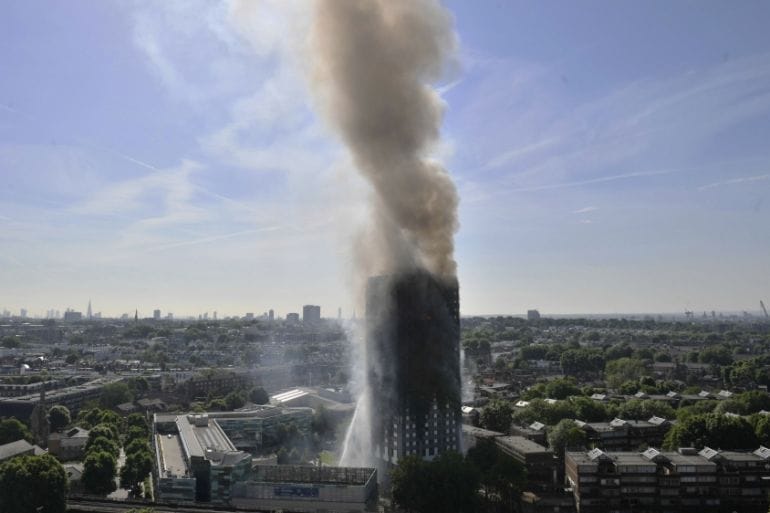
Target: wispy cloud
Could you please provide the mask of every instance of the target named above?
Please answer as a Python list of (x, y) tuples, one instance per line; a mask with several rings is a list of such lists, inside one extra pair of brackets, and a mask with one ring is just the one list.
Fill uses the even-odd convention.
[(246, 230), (225, 234), (171, 243), (147, 249), (147, 252), (154, 252), (161, 251), (183, 247), (210, 243), (228, 239), (261, 233), (275, 231), (281, 229), (281, 226), (270, 226), (258, 229)]
[(663, 170), (643, 172), (636, 172), (605, 176), (597, 178), (585, 180), (547, 184), (532, 186), (504, 189), (499, 191), (499, 193), (532, 192), (537, 191), (577, 187), (589, 185), (616, 181), (665, 175), (680, 172), (680, 170), (675, 170)]
[[(697, 70), (659, 77), (642, 79), (617, 86), (603, 95), (586, 102), (574, 104), (565, 90), (554, 87), (553, 72), (523, 68), (522, 73), (531, 93), (516, 91), (516, 96), (528, 100), (514, 103), (498, 95), (492, 102), (484, 92), (488, 90), (509, 91), (510, 76), (496, 72), (485, 78), (475, 92), (482, 97), (460, 122), (464, 125), (471, 119), (483, 119), (488, 126), (478, 126), (477, 137), (459, 150), (465, 158), (478, 156), (478, 148), (508, 142), (511, 150), (485, 151), (493, 157), (483, 159), (480, 167), (467, 166), (463, 178), (475, 182), (491, 194), (567, 188), (647, 176), (670, 174), (670, 170), (644, 173), (622, 171), (641, 167), (682, 168), (708, 165), (703, 156), (712, 139), (739, 123), (749, 122), (762, 113), (770, 113), (770, 94), (765, 87), (770, 77), (770, 54), (760, 54)], [(481, 174), (475, 171), (497, 169), (494, 175)]]
[(528, 156), (554, 146), (560, 140), (556, 137), (552, 137), (510, 149), (493, 157), (478, 169), (484, 171), (499, 168), (523, 157)]
[(583, 214), (591, 212), (598, 210), (598, 207), (594, 206), (588, 206), (583, 208), (572, 211), (573, 214)]
[(709, 184), (698, 187), (698, 190), (705, 190), (718, 187), (759, 181), (770, 179), (770, 173), (760, 175), (750, 176), (714, 182)]

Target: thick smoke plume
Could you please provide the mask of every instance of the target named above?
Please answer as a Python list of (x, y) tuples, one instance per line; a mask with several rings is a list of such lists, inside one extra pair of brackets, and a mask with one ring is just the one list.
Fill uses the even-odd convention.
[(322, 101), (325, 114), (349, 148), (357, 168), (371, 185), (374, 192), (372, 225), (362, 250), (359, 272), (365, 276), (423, 268), (440, 277), (452, 277), (457, 273), (453, 253), (453, 235), (457, 228), (457, 191), (446, 170), (426, 157), (439, 138), (443, 103), (429, 84), (440, 79), (456, 47), (451, 15), (435, 0), (318, 0), (312, 34), (313, 84)]

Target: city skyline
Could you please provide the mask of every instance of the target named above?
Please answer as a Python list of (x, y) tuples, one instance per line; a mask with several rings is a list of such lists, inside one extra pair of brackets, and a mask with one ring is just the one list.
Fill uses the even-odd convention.
[[(0, 192), (0, 308), (26, 309), (32, 314), (69, 307), (84, 312), (89, 297), (105, 316), (157, 308), (183, 316), (217, 310), (221, 317), (255, 311), (298, 312), (307, 300), (322, 306), (322, 313), (362, 311), (349, 270), (353, 259), (350, 240), (365, 216), (368, 192), (339, 141), (316, 115), (299, 54), (310, 14), (301, 2), (265, 2), (253, 13), (239, 11), (237, 2), (97, 4), (83, 2), (37, 9), (22, 1), (2, 6), (9, 30), (0, 33), (0, 56), (9, 71), (0, 84), (0, 166), (6, 186)], [(437, 87), (446, 105), (442, 143), (434, 153), (457, 181), (460, 197), (460, 228), (456, 240), (462, 314), (521, 314), (534, 307), (545, 313), (623, 313), (757, 311), (759, 299), (770, 300), (768, 205), (770, 152), (762, 136), (770, 130), (770, 49), (763, 24), (770, 7), (758, 1), (727, 7), (716, 2), (637, 5), (633, 3), (574, 5), (479, 4), (449, 1), (461, 47), (456, 66)]]

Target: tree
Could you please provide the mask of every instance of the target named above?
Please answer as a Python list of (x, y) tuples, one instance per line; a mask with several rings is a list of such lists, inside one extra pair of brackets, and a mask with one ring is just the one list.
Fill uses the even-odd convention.
[(145, 441), (149, 436), (149, 431), (147, 427), (130, 426), (126, 432), (126, 443), (137, 440)]
[(460, 513), (477, 511), (477, 497), (476, 492), (479, 486), (479, 474), (474, 465), (468, 465), (461, 455), (448, 451), (431, 462), (424, 462), (419, 457), (412, 455), (403, 458), (391, 472), (391, 490), (394, 502), (403, 509), (410, 512), (421, 513), (437, 512)]
[(137, 488), (139, 483), (143, 482), (145, 478), (149, 475), (153, 467), (153, 462), (151, 453), (147, 450), (142, 450), (134, 452), (127, 453), (125, 463), (120, 472), (120, 484), (122, 488), (130, 489)]
[(468, 463), (472, 464), (479, 471), (480, 483), (484, 490), (485, 499), (495, 502), (501, 502), (510, 506), (514, 495), (519, 491), (526, 482), (526, 469), (519, 463), (509, 456), (501, 452), (491, 440), (482, 440), (469, 450), (466, 458)]
[(256, 404), (267, 404), (269, 401), (269, 396), (265, 390), (261, 387), (254, 387), (250, 392), (249, 397), (250, 401)]
[(246, 401), (246, 399), (242, 393), (237, 391), (232, 391), (226, 395), (224, 399), (226, 406), (228, 410), (234, 410), (243, 407)]
[(734, 450), (745, 450), (754, 449), (760, 444), (755, 431), (746, 419), (713, 413), (697, 415), (691, 415), (680, 421), (669, 430), (664, 441), (664, 448), (673, 450), (679, 447), (693, 447), (700, 449), (706, 446), (717, 449)]
[(86, 429), (90, 429), (94, 426), (98, 425), (101, 421), (102, 416), (105, 411), (98, 408), (93, 408), (89, 409), (81, 409), (78, 414), (76, 421), (76, 424), (81, 426)]
[(31, 443), (33, 442), (33, 437), (27, 426), (14, 417), (0, 420), (0, 445), (9, 443), (23, 439)]
[(130, 379), (128, 383), (129, 390), (134, 397), (139, 398), (143, 397), (149, 389), (149, 384), (146, 378), (141, 376)]
[(84, 468), (81, 480), (85, 490), (91, 493), (99, 495), (105, 495), (115, 490), (116, 460), (110, 453), (102, 451), (95, 451), (88, 453), (83, 463)]
[(20, 347), (21, 344), (17, 338), (12, 336), (5, 336), (0, 344), (2, 347), (10, 349)]
[(69, 409), (62, 405), (55, 405), (49, 410), (48, 417), (51, 431), (58, 431), (69, 425), (71, 421), (70, 413)]
[(68, 482), (63, 466), (51, 455), (46, 454), (39, 456), (19, 456), (0, 464), (0, 511), (25, 513), (29, 512), (52, 513), (63, 513), (66, 509), (66, 495), (68, 488)]
[(563, 371), (566, 375), (579, 376), (589, 374), (595, 374), (604, 370), (605, 360), (600, 350), (594, 349), (580, 348), (582, 349), (569, 349), (563, 352), (560, 357), (560, 363)]
[(99, 424), (90, 430), (88, 440), (90, 442), (95, 439), (99, 437), (103, 437), (116, 443), (118, 445), (120, 440), (119, 433), (116, 427), (109, 424), (103, 424)]
[(492, 401), (486, 406), (482, 412), (480, 420), (482, 426), (487, 429), (504, 433), (508, 433), (512, 419), (513, 410), (509, 402), (497, 399)]
[(69, 354), (65, 357), (65, 363), (70, 364), (75, 364), (79, 359), (78, 355), (73, 353)]
[(100, 405), (104, 408), (112, 408), (119, 404), (130, 402), (133, 398), (129, 387), (126, 383), (121, 381), (105, 385), (102, 389), (100, 400)]
[(428, 501), (425, 493), (429, 486), (426, 469), (427, 463), (420, 458), (414, 455), (409, 455), (399, 461), (397, 465), (391, 472), (391, 492), (394, 502), (403, 509), (409, 512), (418, 512), (427, 511), (426, 506)]
[(334, 434), (335, 423), (333, 418), (325, 408), (322, 405), (314, 414), (312, 419), (311, 426), (312, 432), (319, 435), (321, 437), (326, 437)]
[(605, 380), (611, 388), (618, 388), (625, 380), (637, 380), (648, 373), (644, 361), (634, 358), (625, 357), (607, 362), (605, 369)]
[(586, 445), (587, 440), (585, 432), (572, 420), (568, 419), (563, 419), (551, 429), (548, 434), (548, 442), (549, 446), (560, 459), (563, 459), (565, 449), (584, 449)]
[(120, 454), (120, 449), (116, 442), (102, 436), (97, 437), (89, 440), (86, 445), (85, 450), (87, 454), (94, 452), (107, 452), (117, 459)]
[(559, 379), (551, 381), (545, 386), (545, 390), (547, 398), (561, 399), (565, 399), (571, 396), (581, 395), (581, 391), (576, 385), (574, 379), (570, 378), (563, 379)]
[(427, 511), (436, 511), (452, 513), (472, 513), (477, 511), (478, 500), (477, 493), (480, 483), (478, 470), (472, 465), (468, 465), (460, 453), (450, 452), (443, 453), (428, 465), (428, 476), (431, 480), (430, 492), (428, 496), (432, 507)]
[(663, 401), (653, 400), (632, 399), (621, 404), (618, 410), (618, 417), (628, 420), (646, 420), (654, 416), (656, 416), (671, 420), (675, 415), (674, 409), (667, 403)]
[(143, 439), (133, 439), (124, 446), (124, 450), (126, 454), (145, 451), (150, 451), (149, 443)]
[(145, 417), (140, 413), (132, 413), (126, 417), (126, 424), (127, 428), (134, 427), (140, 427), (147, 431), (148, 427), (147, 422)]

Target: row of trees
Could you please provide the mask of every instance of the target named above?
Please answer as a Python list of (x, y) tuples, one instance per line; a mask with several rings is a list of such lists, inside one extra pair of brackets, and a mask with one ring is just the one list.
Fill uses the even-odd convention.
[(126, 420), (126, 430), (124, 447), (125, 457), (125, 462), (120, 472), (120, 487), (129, 489), (138, 494), (139, 486), (149, 475), (153, 466), (153, 456), (149, 444), (150, 432), (145, 418), (140, 414), (130, 414)]
[(449, 513), (472, 512), (478, 511), (483, 503), (512, 511), (514, 500), (526, 481), (526, 470), (522, 465), (497, 449), (491, 441), (483, 441), (469, 451), (465, 457), (457, 453), (447, 452), (432, 461), (426, 461), (414, 455), (408, 456), (400, 461), (391, 474), (391, 492), (394, 503), (408, 512), (423, 513), (440, 511)]
[(664, 441), (664, 448), (673, 449), (680, 447), (694, 447), (700, 449), (706, 446), (716, 449), (731, 450), (754, 450), (761, 444), (765, 445), (770, 444), (770, 416), (756, 414), (748, 417), (730, 416), (717, 413), (704, 413), (687, 416), (670, 429)]
[(78, 417), (79, 424), (90, 429), (83, 466), (82, 484), (86, 492), (104, 496), (117, 488), (115, 482), (121, 445), (125, 448), (125, 461), (120, 473), (120, 487), (136, 490), (138, 486), (151, 472), (153, 463), (152, 453), (149, 446), (149, 429), (145, 418), (139, 413), (132, 414), (124, 419), (111, 411), (95, 408), (82, 411)]
[(118, 415), (111, 411), (106, 411), (95, 408), (91, 410), (81, 412), (80, 416), (86, 425), (91, 425), (83, 465), (84, 469), (81, 480), (84, 489), (89, 493), (100, 495), (106, 495), (116, 489), (115, 479), (117, 471), (117, 462), (120, 455), (121, 440), (120, 435), (122, 420)]

